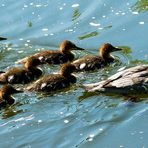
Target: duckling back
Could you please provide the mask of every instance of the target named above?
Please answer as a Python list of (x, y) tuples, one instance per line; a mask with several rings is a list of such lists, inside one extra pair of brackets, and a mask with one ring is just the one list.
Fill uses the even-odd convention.
[(52, 74), (54, 75), (48, 75), (44, 76), (40, 79), (36, 81), (36, 82), (32, 84), (28, 87), (27, 86), (27, 90), (32, 91), (36, 91), (49, 92), (53, 92), (61, 89), (70, 86), (70, 81), (64, 77), (60, 75), (56, 75)]

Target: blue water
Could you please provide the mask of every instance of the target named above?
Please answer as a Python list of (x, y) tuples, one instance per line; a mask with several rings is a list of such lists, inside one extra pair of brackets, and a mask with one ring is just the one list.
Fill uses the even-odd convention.
[[(146, 36), (148, 32), (148, 4), (147, 0), (143, 0), (139, 1), (135, 0), (121, 0), (117, 1), (107, 0), (84, 0), (71, 1), (61, 0), (23, 0), (19, 1), (9, 0), (1, 0), (0, 5), (0, 12), (1, 16), (0, 27), (0, 36), (8, 37), (7, 41), (0, 42), (0, 70), (5, 70), (12, 66), (19, 66), (14, 62), (24, 57), (42, 50), (49, 49), (57, 50), (62, 41), (66, 39), (70, 40), (80, 47), (86, 48), (85, 52), (75, 52), (77, 58), (89, 53), (94, 54), (98, 54), (98, 50), (102, 43), (108, 42), (116, 46), (123, 47), (124, 51), (113, 54), (121, 59), (121, 63), (110, 66), (97, 72), (85, 73), (76, 74), (78, 78), (78, 83), (67, 89), (51, 96), (38, 93), (30, 93), (26, 92), (21, 94), (14, 95), (16, 99), (16, 104), (8, 108), (1, 110), (0, 115), (0, 147), (4, 148), (9, 147), (33, 148), (37, 147), (66, 148), (73, 147), (90, 148), (98, 148), (98, 146), (102, 148), (148, 148), (148, 141), (147, 143), (148, 134), (147, 126), (148, 120), (148, 115), (147, 98), (141, 102), (133, 103), (129, 102), (122, 96), (107, 96), (99, 94), (87, 96), (81, 87), (80, 89), (80, 84), (99, 81), (107, 77), (116, 72), (120, 68), (132, 65), (137, 65), (143, 63), (148, 63), (148, 48)], [(46, 64), (43, 68), (47, 73), (58, 72), (59, 66), (51, 67)]]

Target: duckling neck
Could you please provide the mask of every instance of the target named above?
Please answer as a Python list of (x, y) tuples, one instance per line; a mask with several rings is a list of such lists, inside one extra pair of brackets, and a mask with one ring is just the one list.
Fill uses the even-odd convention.
[(28, 69), (27, 67), (28, 71), (37, 72), (35, 71), (40, 71), (42, 70), (38, 67), (28, 67)]
[(36, 67), (27, 67), (27, 69), (31, 71), (34, 70), (39, 69)]
[(10, 105), (11, 105), (15, 102), (13, 98), (14, 97), (9, 96), (7, 99), (7, 103)]
[(69, 79), (67, 80), (71, 83), (76, 83), (76, 77), (73, 75), (68, 73), (66, 74), (67, 73), (62, 73), (63, 76), (67, 79)]
[(32, 67), (34, 68), (29, 68), (28, 71), (30, 71), (33, 75), (37, 77), (42, 75), (43, 71), (38, 67)]
[(4, 93), (3, 96), (2, 94), (4, 101), (5, 99), (6, 104), (9, 104), (10, 105), (14, 103), (14, 101), (13, 97), (9, 95)]
[(74, 55), (71, 51), (67, 51), (63, 50), (61, 52), (67, 56), (70, 61), (72, 61), (74, 59)]
[(107, 53), (101, 55), (101, 57), (105, 60), (103, 61), (109, 62), (113, 62), (114, 60), (114, 56), (110, 54), (105, 54)]

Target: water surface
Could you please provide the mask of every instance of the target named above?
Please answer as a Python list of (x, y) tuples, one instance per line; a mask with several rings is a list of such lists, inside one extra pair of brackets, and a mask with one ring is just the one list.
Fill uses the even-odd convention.
[[(1, 110), (0, 118), (0, 147), (17, 147), (21, 148), (50, 147), (52, 148), (57, 147), (61, 148), (78, 147), (84, 148), (89, 147), (97, 148), (98, 146), (102, 148), (119, 148), (123, 147), (128, 148), (144, 148), (148, 147), (147, 139), (148, 135), (147, 125), (148, 119), (148, 114), (147, 99), (140, 102), (134, 103), (128, 101), (122, 96), (106, 96), (101, 94), (89, 95), (85, 94), (83, 89), (78, 86), (83, 83), (95, 82), (106, 78), (117, 71), (120, 68), (144, 63), (148, 63), (148, 48), (146, 36), (148, 32), (148, 4), (147, 0), (121, 0), (117, 1), (107, 0), (84, 0), (70, 1), (62, 0), (23, 0), (19, 1), (9, 0), (1, 0), (0, 7), (1, 18), (0, 25), (0, 36), (8, 37), (8, 41), (0, 42), (0, 69), (5, 70), (12, 66), (18, 66), (14, 62), (32, 53), (51, 48), (54, 50), (58, 49), (60, 43), (66, 39), (70, 40), (79, 46), (86, 48), (86, 52), (75, 52), (77, 58), (89, 53), (94, 54), (98, 54), (98, 49), (102, 43), (108, 42), (116, 46), (122, 47), (124, 50), (113, 55), (121, 59), (121, 63), (114, 64), (97, 72), (85, 73), (77, 74), (78, 80), (77, 84), (61, 92), (51, 95), (46, 95), (38, 93), (24, 93), (15, 95), (16, 100), (16, 104), (8, 108)], [(58, 71), (59, 67), (57, 66), (52, 67), (45, 65), (44, 69), (50, 73)]]

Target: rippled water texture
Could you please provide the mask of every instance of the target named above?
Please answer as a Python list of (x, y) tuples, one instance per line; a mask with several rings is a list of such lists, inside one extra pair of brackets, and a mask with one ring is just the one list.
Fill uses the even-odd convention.
[[(110, 0), (79, 0), (75, 1), (57, 0), (22, 0), (18, 1), (10, 0), (1, 0), (0, 5), (0, 12), (1, 16), (0, 27), (0, 36), (8, 37), (8, 41), (0, 41), (0, 70), (5, 70), (11, 66), (15, 66), (15, 61), (40, 50), (49, 49), (58, 49), (59, 45), (63, 40), (68, 39), (80, 46), (87, 49), (86, 51), (75, 53), (77, 58), (89, 53), (98, 54), (98, 49), (101, 44), (105, 42), (109, 42), (116, 46), (122, 47), (124, 51), (114, 54), (121, 59), (121, 63), (112, 65), (97, 72), (77, 74), (78, 79), (78, 83), (70, 88), (54, 95), (49, 95), (30, 93), (15, 94), (16, 104), (8, 108), (1, 110), (0, 119), (0, 148), (13, 147), (25, 148), (36, 147), (49, 147), (53, 148), (57, 147), (64, 148), (76, 147), (87, 148), (123, 148), (148, 148), (148, 141), (147, 143), (148, 134), (147, 126), (148, 120), (148, 114), (147, 99), (140, 102), (134, 103), (127, 101), (121, 96), (108, 96), (95, 94), (91, 95), (85, 94), (83, 89), (79, 87), (81, 83), (95, 82), (105, 78), (116, 72), (117, 69), (127, 66), (135, 65), (143, 63), (148, 63), (148, 45), (147, 41), (148, 27), (148, 0), (120, 0), (116, 1)], [(44, 68), (48, 74), (59, 70), (58, 66), (50, 67), (46, 65)]]

